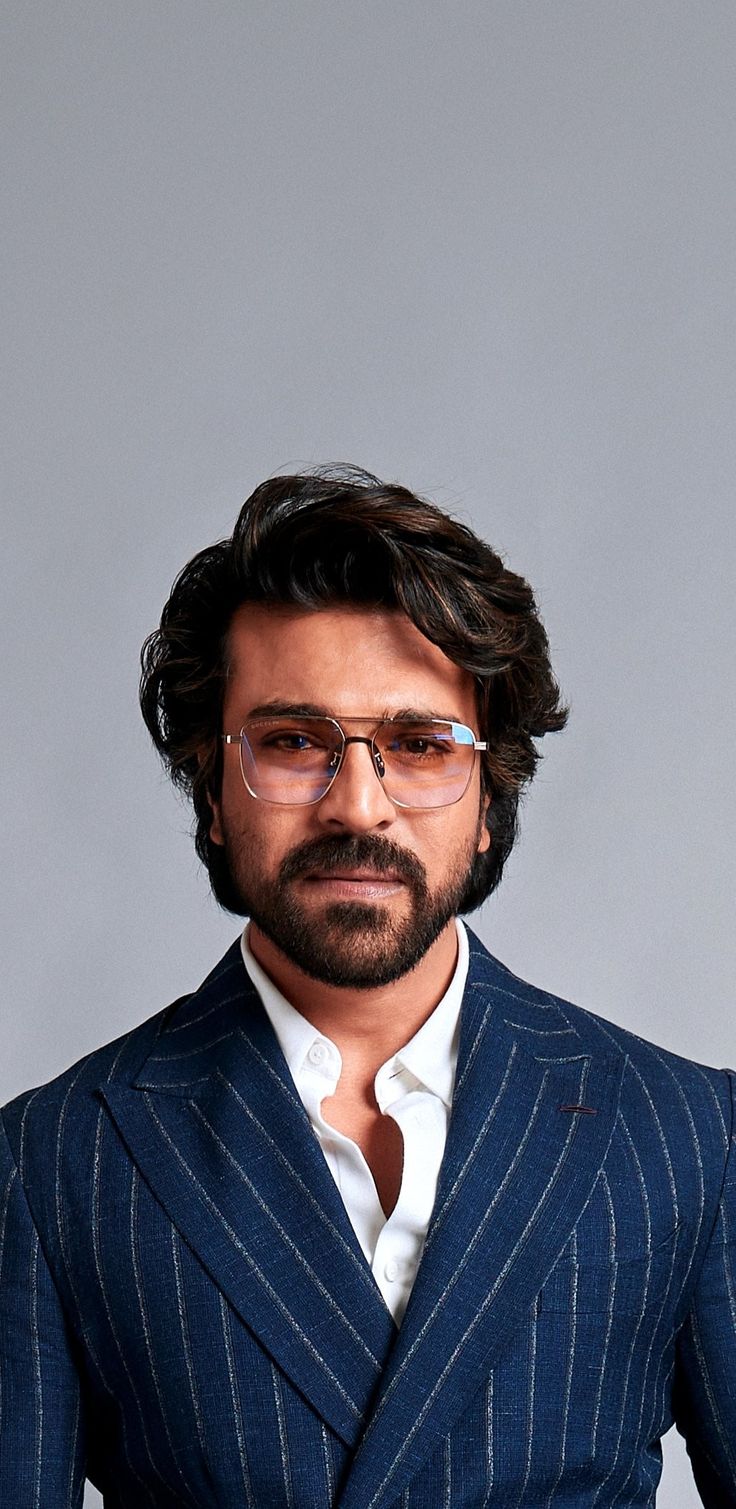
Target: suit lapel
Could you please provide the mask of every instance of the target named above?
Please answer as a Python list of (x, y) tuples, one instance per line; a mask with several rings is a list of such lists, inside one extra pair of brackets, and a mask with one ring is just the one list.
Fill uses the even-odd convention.
[[(471, 936), (470, 970), (464, 1003), (457, 1077), (451, 1121), (436, 1202), (418, 1275), (395, 1348), (389, 1358), (379, 1395), (339, 1506), (343, 1509), (378, 1509), (397, 1500), (404, 1487), (487, 1378), (510, 1335), (528, 1311), (587, 1202), (606, 1153), (616, 1118), (624, 1056), (590, 1052), (553, 1003), (512, 978)], [(595, 1110), (595, 1114), (560, 1109), (580, 1104)]]
[(106, 1085), (101, 1090), (122, 1137), (158, 1200), (239, 1315), (301, 1392), (348, 1445), (357, 1444), (397, 1332), (366, 1263), (263, 1008), (249, 980), (236, 943), (206, 984), (179, 1010), (131, 1085)]

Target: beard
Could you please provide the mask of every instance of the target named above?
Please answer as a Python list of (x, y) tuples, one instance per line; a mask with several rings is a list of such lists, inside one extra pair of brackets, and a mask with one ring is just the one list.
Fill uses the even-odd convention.
[[(337, 988), (367, 989), (387, 985), (414, 969), (453, 917), (466, 909), (473, 882), (473, 866), (483, 820), (438, 889), (430, 892), (425, 869), (417, 856), (382, 838), (365, 835), (342, 838), (326, 837), (306, 842), (287, 854), (273, 879), (257, 874), (244, 835), (223, 834), (230, 881), (242, 911), (290, 962), (311, 978)], [(381, 902), (343, 901), (330, 903), (318, 910), (301, 904), (295, 882), (318, 870), (322, 874), (367, 866), (379, 873), (396, 875), (404, 882), (410, 905), (401, 917), (391, 916), (390, 906)]]

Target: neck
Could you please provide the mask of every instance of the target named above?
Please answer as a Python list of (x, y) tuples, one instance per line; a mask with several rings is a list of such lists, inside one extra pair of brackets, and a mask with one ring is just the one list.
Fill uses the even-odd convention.
[(456, 925), (453, 919), (413, 970), (388, 985), (362, 989), (335, 987), (315, 980), (298, 968), (251, 922), (247, 939), (254, 957), (283, 995), (315, 1028), (334, 1042), (344, 1060), (359, 1056), (364, 1063), (375, 1063), (376, 1069), (410, 1040), (431, 1014), (448, 989), (457, 964), (458, 950)]

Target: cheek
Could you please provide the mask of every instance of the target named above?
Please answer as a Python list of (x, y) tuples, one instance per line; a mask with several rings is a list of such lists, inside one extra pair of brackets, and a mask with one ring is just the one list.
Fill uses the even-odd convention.
[(414, 846), (417, 850), (432, 881), (440, 881), (455, 866), (479, 852), (483, 852), (490, 846), (490, 836), (486, 827), (484, 816), (478, 816), (478, 798), (474, 798), (466, 808), (462, 802), (455, 807), (445, 809), (442, 819), (431, 829), (427, 829), (419, 842), (416, 833)]
[[(224, 783), (211, 832), (215, 842), (228, 842), (237, 860), (247, 864), (253, 871), (263, 875), (274, 874), (285, 855), (314, 834), (306, 830), (303, 819), (295, 816), (297, 809), (282, 808), (254, 799), (240, 782), (240, 786)], [(217, 837), (214, 823), (218, 825), (221, 837)]]

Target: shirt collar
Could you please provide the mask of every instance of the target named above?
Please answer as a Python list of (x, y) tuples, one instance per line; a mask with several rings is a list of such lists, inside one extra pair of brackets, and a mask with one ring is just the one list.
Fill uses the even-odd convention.
[[(456, 1069), (461, 1006), (467, 978), (469, 959), (467, 930), (457, 917), (458, 956), (454, 972), (445, 994), (420, 1029), (378, 1072), (377, 1078), (394, 1069), (396, 1064), (410, 1073), (416, 1081), (451, 1107)], [(339, 1051), (327, 1036), (317, 1030), (279, 990), (254, 957), (248, 942), (249, 923), (246, 923), (241, 939), (241, 951), (246, 970), (261, 999), (271, 1022), (291, 1075), (295, 1082), (302, 1070), (311, 1046), (319, 1039), (327, 1043), (340, 1064)]]
[(452, 1104), (459, 1038), (460, 1014), (469, 965), (469, 947), (466, 929), (460, 919), (456, 918), (458, 942), (458, 958), (453, 976), (443, 997), (420, 1029), (393, 1057), (432, 1093), (439, 1097), (449, 1109)]
[[(331, 1042), (313, 1026), (283, 995), (270, 977), (256, 960), (250, 948), (248, 939), (249, 923), (246, 923), (241, 939), (241, 951), (246, 969), (259, 995), (270, 1020), (291, 1075), (295, 1083), (312, 1045), (321, 1038), (326, 1042)], [(335, 1044), (329, 1044), (336, 1053)]]

